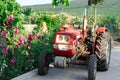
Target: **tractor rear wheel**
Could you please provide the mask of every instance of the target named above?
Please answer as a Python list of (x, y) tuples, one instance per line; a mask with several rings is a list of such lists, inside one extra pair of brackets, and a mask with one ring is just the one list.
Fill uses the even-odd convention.
[(105, 32), (106, 33), (103, 33), (99, 35), (97, 40), (96, 49), (95, 53), (99, 55), (100, 58), (98, 59), (97, 66), (97, 70), (100, 71), (107, 71), (109, 67), (111, 55), (111, 39), (109, 33)]
[(97, 63), (97, 58), (95, 54), (91, 54), (89, 58), (88, 65), (88, 80), (95, 80), (96, 76)]
[(42, 51), (40, 54), (38, 61), (38, 73), (41, 75), (46, 75), (48, 73), (49, 65), (50, 61), (49, 63), (50, 59), (50, 57), (48, 52), (46, 51)]

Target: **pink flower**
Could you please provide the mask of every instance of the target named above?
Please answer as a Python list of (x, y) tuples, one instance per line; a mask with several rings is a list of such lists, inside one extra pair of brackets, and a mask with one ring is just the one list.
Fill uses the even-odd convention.
[(31, 46), (28, 46), (28, 49), (31, 49)]
[(38, 38), (36, 39), (39, 39), (43, 37), (40, 35), (35, 36)]
[(7, 31), (6, 30), (2, 30), (0, 33), (0, 34), (2, 37), (2, 38), (6, 39), (7, 35)]
[(15, 63), (16, 59), (15, 57), (11, 59), (13, 60), (10, 61), (10, 66), (11, 66)]
[(8, 27), (11, 28), (12, 28), (12, 24), (8, 24)]
[(18, 28), (14, 28), (14, 34), (19, 34), (19, 29)]
[(29, 34), (28, 39), (28, 41), (32, 41), (34, 38), (33, 34)]
[(24, 36), (20, 36), (19, 41), (21, 44), (24, 44), (25, 40)]
[(0, 32), (1, 35), (6, 35), (7, 33), (7, 31), (6, 30), (2, 30), (2, 32)]
[(21, 47), (18, 45), (15, 46), (16, 50), (17, 49)]
[(12, 13), (8, 18), (6, 22), (7, 26), (10, 28), (12, 28), (13, 24), (12, 26), (11, 21), (15, 20), (14, 19), (14, 15)]
[(8, 17), (8, 21), (13, 21), (14, 19), (14, 15), (12, 14)]
[(7, 35), (3, 35), (3, 38), (6, 39)]
[(3, 48), (2, 51), (3, 56), (6, 57), (6, 56), (8, 52), (8, 48)]
[(5, 46), (1, 43), (0, 46), (1, 47)]

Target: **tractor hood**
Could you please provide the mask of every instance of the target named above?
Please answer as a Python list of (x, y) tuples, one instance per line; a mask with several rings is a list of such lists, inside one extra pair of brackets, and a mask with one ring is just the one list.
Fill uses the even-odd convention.
[(72, 35), (76, 35), (76, 36), (82, 33), (82, 30), (69, 30), (65, 31), (60, 31), (55, 34), (59, 34)]

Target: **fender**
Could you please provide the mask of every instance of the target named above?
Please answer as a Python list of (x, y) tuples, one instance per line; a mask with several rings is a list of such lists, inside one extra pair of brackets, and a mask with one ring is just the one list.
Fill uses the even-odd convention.
[(95, 31), (98, 33), (105, 32), (107, 29), (104, 27), (100, 27)]

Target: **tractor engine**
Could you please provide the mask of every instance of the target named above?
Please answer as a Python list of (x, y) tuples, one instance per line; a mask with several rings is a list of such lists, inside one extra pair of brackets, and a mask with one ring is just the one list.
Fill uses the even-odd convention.
[(72, 57), (75, 55), (80, 56), (84, 56), (86, 51), (87, 51), (87, 46), (84, 42), (82, 33), (82, 29), (77, 30), (70, 28), (73, 26), (68, 25), (70, 26), (66, 26), (68, 27), (64, 29), (66, 30), (60, 29), (62, 31), (57, 32), (54, 37), (54, 52), (56, 56), (59, 56)]
[(76, 51), (76, 53), (78, 57), (81, 56), (86, 56), (87, 54), (86, 55), (88, 48), (87, 50), (87, 46), (83, 41), (83, 39), (79, 39), (77, 42)]

